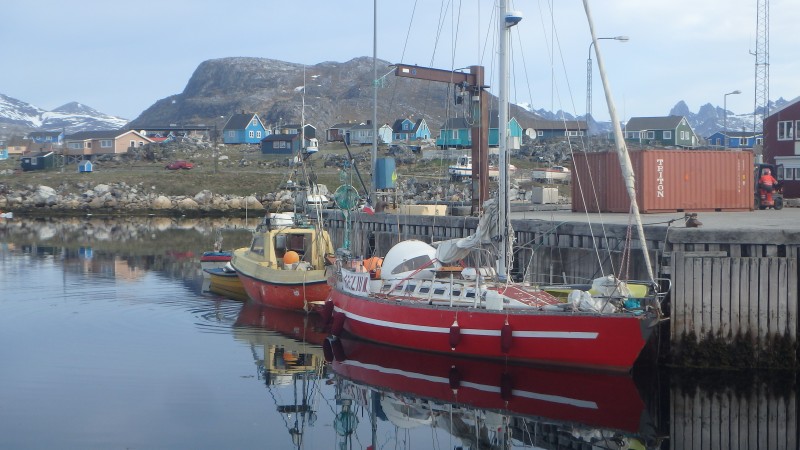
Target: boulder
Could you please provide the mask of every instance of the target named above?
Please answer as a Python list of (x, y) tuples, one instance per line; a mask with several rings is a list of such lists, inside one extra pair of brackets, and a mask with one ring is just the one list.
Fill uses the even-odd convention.
[(248, 196), (244, 199), (245, 207), (246, 209), (259, 210), (263, 210), (264, 208), (262, 204), (253, 196)]
[(197, 210), (199, 206), (197, 202), (193, 199), (189, 198), (184, 198), (178, 202), (177, 207), (181, 210)]
[(168, 209), (172, 208), (172, 204), (171, 200), (167, 197), (162, 195), (157, 196), (151, 203), (151, 209)]

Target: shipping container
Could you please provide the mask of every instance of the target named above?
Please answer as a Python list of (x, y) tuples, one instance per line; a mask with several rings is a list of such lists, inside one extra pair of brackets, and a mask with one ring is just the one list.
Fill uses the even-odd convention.
[[(745, 151), (639, 150), (630, 152), (636, 182), (637, 202), (641, 213), (699, 211), (740, 211), (753, 209), (753, 153)], [(576, 212), (599, 212), (628, 213), (630, 208), (630, 203), (616, 152), (578, 153), (573, 156), (572, 210)]]

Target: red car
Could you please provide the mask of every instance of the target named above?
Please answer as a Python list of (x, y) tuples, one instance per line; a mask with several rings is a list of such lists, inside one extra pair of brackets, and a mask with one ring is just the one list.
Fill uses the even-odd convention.
[(166, 166), (166, 169), (173, 170), (185, 169), (186, 170), (194, 168), (194, 164), (190, 162), (182, 160), (178, 160), (171, 163)]

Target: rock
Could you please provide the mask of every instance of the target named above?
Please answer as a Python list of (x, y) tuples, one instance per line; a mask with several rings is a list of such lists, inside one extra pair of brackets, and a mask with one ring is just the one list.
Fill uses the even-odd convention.
[(199, 206), (197, 202), (193, 199), (189, 198), (185, 198), (178, 202), (177, 207), (181, 210), (197, 210)]
[(99, 185), (95, 186), (93, 190), (96, 195), (99, 196), (105, 195), (106, 193), (110, 192), (111, 188), (108, 185), (104, 184), (97, 184)]
[(245, 207), (246, 209), (259, 210), (263, 210), (264, 208), (262, 204), (253, 196), (249, 196), (244, 199)]
[(203, 190), (194, 196), (194, 201), (199, 205), (208, 205), (213, 200), (213, 195), (211, 191), (207, 190)]
[(42, 185), (37, 187), (36, 191), (35, 191), (30, 200), (33, 205), (39, 207), (56, 205), (58, 202), (58, 198), (56, 192), (53, 188), (46, 186)]
[(162, 195), (160, 195), (154, 199), (151, 204), (151, 209), (169, 209), (172, 207), (172, 203), (170, 199)]

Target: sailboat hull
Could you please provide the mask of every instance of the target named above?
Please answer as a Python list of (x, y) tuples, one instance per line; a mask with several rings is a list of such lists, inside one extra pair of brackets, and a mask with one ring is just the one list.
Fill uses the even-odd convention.
[(631, 369), (650, 336), (654, 319), (648, 315), (610, 314), (546, 311), (530, 309), (493, 311), (479, 308), (459, 308), (431, 305), (418, 301), (400, 301), (355, 295), (336, 286), (330, 292), (335, 314), (344, 315), (342, 330), (367, 340), (394, 346), (455, 355), (528, 362), (551, 365), (595, 368), (610, 371), (627, 371)]

